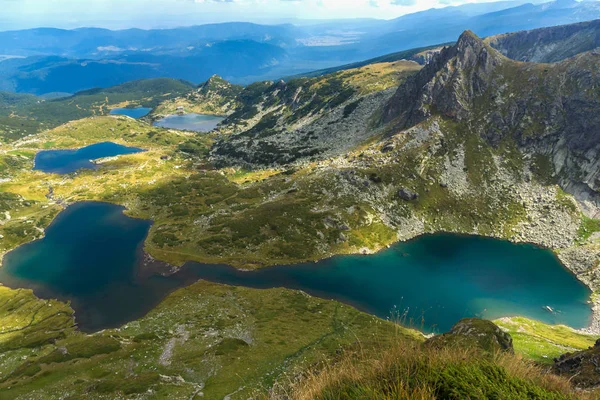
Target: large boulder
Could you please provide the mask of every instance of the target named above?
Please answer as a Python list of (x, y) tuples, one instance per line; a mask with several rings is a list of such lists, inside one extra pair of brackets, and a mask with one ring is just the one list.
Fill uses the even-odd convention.
[(415, 192), (409, 189), (405, 188), (401, 188), (397, 193), (398, 198), (399, 198), (406, 201), (412, 201), (418, 199), (419, 195)]
[(474, 318), (468, 318), (461, 320), (453, 326), (449, 332), (432, 337), (425, 342), (425, 346), (431, 346), (437, 348), (443, 348), (455, 346), (480, 349), (486, 352), (490, 352), (494, 353), (500, 351), (514, 353), (512, 338), (509, 334), (505, 332), (491, 321)]

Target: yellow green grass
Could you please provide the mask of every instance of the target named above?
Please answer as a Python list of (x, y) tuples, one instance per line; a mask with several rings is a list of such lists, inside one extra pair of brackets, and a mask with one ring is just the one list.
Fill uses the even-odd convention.
[(466, 399), (508, 399), (512, 400), (543, 399), (549, 400), (568, 399), (593, 399), (593, 395), (579, 393), (572, 389), (567, 379), (557, 377), (517, 356), (509, 354), (484, 354), (477, 349), (452, 346), (441, 348), (430, 348), (398, 339), (390, 345), (384, 345), (374, 348), (362, 348), (356, 351), (349, 351), (330, 362), (314, 368), (295, 381), (282, 384), (278, 391), (265, 397), (272, 399), (313, 400), (363, 399), (376, 400), (398, 399), (403, 400)]
[(513, 342), (516, 352), (521, 354), (525, 357), (546, 364), (551, 364), (555, 358), (565, 353), (574, 351), (587, 349), (588, 347), (593, 346), (598, 337), (593, 335), (582, 333), (563, 325), (549, 325), (538, 321), (532, 320), (522, 317), (512, 317), (493, 321), (499, 326), (506, 330), (513, 338)]

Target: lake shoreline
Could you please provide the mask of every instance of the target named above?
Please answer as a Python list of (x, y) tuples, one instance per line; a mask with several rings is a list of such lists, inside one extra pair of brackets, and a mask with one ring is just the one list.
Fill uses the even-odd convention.
[(118, 116), (126, 116), (130, 118), (136, 119), (140, 119), (146, 117), (152, 112), (152, 108), (147, 107), (139, 106), (137, 107), (131, 107), (133, 108), (125, 107), (121, 107), (112, 109), (109, 111), (109, 115)]
[[(127, 207), (108, 202), (78, 202), (73, 204), (85, 207), (85, 203), (98, 204), (103, 204), (112, 205), (118, 207), (119, 215), (148, 223), (148, 230), (137, 246), (135, 252), (136, 256), (133, 270), (135, 275), (134, 281), (144, 285), (150, 279), (157, 279), (160, 281), (162, 278), (173, 281), (173, 284), (169, 284), (167, 288), (162, 288), (158, 298), (153, 297), (152, 304), (154, 304), (152, 307), (156, 306), (166, 295), (179, 288), (187, 286), (199, 280), (206, 280), (228, 285), (239, 286), (255, 287), (257, 283), (243, 284), (237, 284), (229, 282), (222, 282), (217, 279), (206, 278), (203, 274), (209, 273), (209, 277), (211, 272), (218, 271), (219, 269), (231, 271), (233, 275), (240, 273), (244, 276), (258, 276), (270, 273), (267, 268), (263, 268), (256, 270), (243, 273), (239, 267), (232, 266), (228, 265), (206, 264), (191, 262), (187, 262), (181, 267), (174, 266), (166, 262), (156, 259), (145, 251), (145, 244), (148, 239), (148, 232), (153, 223), (151, 220), (141, 218), (129, 217), (125, 212)], [(287, 284), (279, 284), (277, 280), (272, 283), (259, 283), (257, 288), (284, 287), (294, 290), (300, 290), (318, 297), (325, 298), (332, 298), (350, 305), (362, 311), (384, 318), (388, 313), (381, 309), (377, 313), (368, 307), (371, 306), (365, 306), (364, 300), (353, 300), (352, 296), (347, 298), (343, 295), (336, 295), (331, 293), (325, 292), (318, 288), (305, 290), (302, 286), (298, 287), (293, 282), (291, 286)], [(306, 268), (301, 265), (310, 265), (309, 268), (315, 268), (314, 263), (297, 263), (297, 265), (280, 265), (271, 267), (272, 271), (282, 270), (286, 274), (295, 269)], [(319, 269), (322, 271), (328, 271), (328, 267), (330, 267), (341, 261), (348, 260), (344, 255), (338, 255), (337, 260), (335, 256), (325, 259), (320, 260), (321, 263), (328, 264)], [(535, 314), (539, 315), (540, 311), (543, 307), (543, 303), (540, 307), (536, 306), (534, 313), (528, 312), (511, 314), (513, 313), (502, 314), (502, 317), (511, 316), (526, 316), (527, 318), (536, 319)], [(480, 235), (460, 234), (452, 234), (454, 239), (462, 237), (471, 237), (476, 240), (478, 238), (488, 241), (488, 237)], [(356, 255), (354, 259), (363, 259), (363, 262), (381, 262), (376, 259), (362, 258), (365, 256)], [(571, 270), (565, 267), (557, 257), (552, 253), (557, 262), (565, 272), (572, 274)], [(426, 240), (435, 240), (435, 234), (431, 233), (427, 233), (421, 236)], [(389, 268), (397, 268), (396, 264), (392, 261), (379, 265), (385, 265)], [(591, 316), (592, 322), (591, 326), (593, 326), (594, 316), (597, 312), (597, 309), (593, 308), (589, 311)], [(61, 217), (57, 217), (50, 223), (49, 228), (55, 224), (61, 222)], [(392, 254), (398, 256), (405, 257), (405, 253), (391, 251), (388, 255)], [(151, 310), (149, 308), (142, 313), (132, 315), (136, 318), (139, 318)], [(527, 285), (527, 291), (534, 290), (538, 290), (535, 285)], [(499, 313), (493, 314), (495, 311), (491, 311), (490, 319), (496, 319)], [(418, 269), (424, 270), (423, 261), (418, 261)], [(84, 327), (82, 330), (90, 332), (95, 328)], [(535, 244), (531, 244), (536, 248), (548, 250), (541, 246)], [(543, 302), (542, 297), (538, 299), (536, 295), (531, 298)], [(75, 308), (79, 308), (76, 299), (73, 303)], [(400, 273), (400, 277), (407, 273), (404, 269)], [(429, 301), (425, 295), (420, 301)], [(44, 291), (37, 288), (36, 294)], [(589, 333), (591, 332), (589, 328), (582, 328)], [(415, 246), (415, 243), (408, 243), (408, 246)], [(71, 300), (63, 297), (60, 301)], [(406, 278), (412, 279), (409, 272)], [(357, 293), (361, 290), (353, 290), (352, 293)], [(417, 302), (416, 310), (421, 309)], [(387, 255), (383, 253), (378, 257), (384, 257)], [(427, 279), (439, 279), (434, 276)], [(413, 315), (410, 320), (414, 321), (416, 320)], [(438, 300), (443, 303), (443, 296)], [(509, 243), (509, 241), (503, 240), (498, 243), (504, 242)], [(429, 280), (421, 283), (426, 285)], [(460, 315), (452, 317), (455, 318), (460, 318)], [(464, 251), (468, 251), (469, 247), (466, 247)], [(493, 274), (494, 268), (489, 271)], [(113, 327), (118, 326), (118, 324), (110, 326)], [(407, 326), (415, 326), (415, 324), (411, 324)], [(578, 315), (570, 313), (571, 316)], [(530, 305), (528, 310), (532, 310)], [(460, 270), (457, 275), (460, 276)], [(586, 289), (589, 285), (585, 285)], [(360, 299), (359, 295), (356, 299)], [(487, 243), (484, 240), (483, 244)], [(462, 254), (460, 251), (458, 254)], [(402, 292), (403, 296), (405, 292)], [(427, 308), (423, 308), (425, 311)], [(565, 287), (568, 288), (567, 284)], [(408, 240), (403, 241), (408, 242)]]
[(64, 175), (76, 172), (82, 169), (96, 170), (98, 166), (94, 161), (110, 157), (115, 157), (125, 155), (135, 154), (147, 151), (145, 149), (118, 144), (110, 141), (105, 141), (74, 149), (46, 149), (36, 152), (34, 157), (32, 170), (52, 174)]

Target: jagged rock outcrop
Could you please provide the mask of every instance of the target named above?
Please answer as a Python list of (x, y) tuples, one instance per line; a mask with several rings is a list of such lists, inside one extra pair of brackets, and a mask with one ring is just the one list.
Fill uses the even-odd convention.
[(600, 20), (580, 23), (518, 32), (499, 35), (488, 38), (486, 42), (506, 56), (517, 61), (548, 63), (557, 62), (594, 49), (600, 46)]
[(424, 68), (401, 85), (384, 109), (382, 121), (396, 127), (395, 132), (411, 127), (436, 114), (458, 122), (462, 129), (475, 132), (495, 147), (506, 140), (513, 141), (526, 155), (547, 157), (551, 162), (552, 174), (564, 188), (586, 204), (592, 215), (600, 203), (598, 193), (600, 185), (600, 99), (598, 92), (600, 85), (600, 52), (594, 51), (581, 54), (556, 64), (521, 63), (507, 58), (470, 32), (465, 32), (454, 46), (443, 50)]
[(470, 115), (475, 97), (480, 96), (487, 90), (489, 84), (488, 77), (496, 66), (500, 63), (499, 54), (486, 45), (470, 31), (466, 31), (461, 36), (455, 46), (445, 48), (441, 51), (417, 74), (409, 78), (399, 89), (385, 108), (383, 115), (383, 122), (394, 122), (398, 128), (404, 129), (423, 121), (435, 112), (460, 120), (467, 119)]
[(591, 388), (600, 386), (600, 338), (594, 345), (587, 350), (577, 352), (564, 354), (555, 360), (553, 368), (554, 372), (560, 375), (568, 376), (574, 385), (579, 388)]
[(421, 65), (425, 65), (431, 61), (443, 48), (444, 47), (438, 47), (436, 48), (429, 49), (418, 53), (409, 58), (411, 59), (410, 60), (414, 61), (420, 64)]

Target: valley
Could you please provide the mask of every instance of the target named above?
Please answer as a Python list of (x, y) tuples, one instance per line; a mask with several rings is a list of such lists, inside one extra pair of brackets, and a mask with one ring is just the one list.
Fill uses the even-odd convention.
[[(568, 37), (532, 32), (482, 39), (466, 31), (451, 45), (418, 52), (420, 58), (377, 62), (323, 74), (237, 86), (215, 75), (199, 86), (168, 79), (140, 81), (51, 100), (25, 95), (0, 96), (0, 254), (4, 256), (0, 290), (0, 398), (62, 398), (63, 393), (82, 398), (258, 398), (294, 388), (303, 370), (339, 357), (360, 347), (375, 352), (399, 342), (407, 349), (454, 338), (453, 325), (465, 316), (490, 318), (511, 335), (517, 355), (547, 367), (560, 354), (591, 348), (600, 332), (600, 244), (598, 159), (599, 53), (585, 46), (576, 55), (556, 50), (563, 44), (583, 41), (598, 24), (567, 28)], [(86, 154), (78, 159), (93, 168), (41, 168), (37, 160), (47, 152), (71, 152), (106, 144), (136, 151)], [(192, 118), (197, 113), (213, 121), (203, 129), (155, 124), (168, 116)], [(539, 398), (572, 398), (567, 390), (536, 381)], [(97, 224), (92, 231), (102, 233), (96, 241), (84, 228)], [(450, 334), (427, 339), (420, 331)], [(60, 243), (64, 236), (73, 238), (63, 250)], [(529, 46), (534, 37), (535, 52), (517, 48)], [(148, 114), (129, 114), (139, 106)], [(120, 107), (126, 115), (109, 115)], [(88, 276), (76, 273), (85, 264)]]

